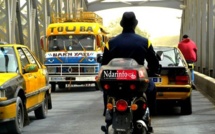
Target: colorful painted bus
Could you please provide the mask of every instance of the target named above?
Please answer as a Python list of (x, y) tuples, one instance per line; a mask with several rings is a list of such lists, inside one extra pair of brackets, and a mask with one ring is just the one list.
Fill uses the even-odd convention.
[[(102, 18), (96, 14), (92, 12), (81, 12), (74, 17), (72, 15), (61, 14), (60, 16), (59, 14), (52, 17), (52, 23), (47, 28), (45, 38), (41, 38), (41, 45), (45, 53), (45, 64), (48, 70), (49, 76), (49, 81), (52, 87), (52, 91), (56, 91), (56, 83), (59, 88), (65, 88), (69, 84), (90, 84), (94, 83), (97, 90), (98, 89), (96, 85), (95, 76), (97, 75), (100, 68), (100, 63), (97, 62), (97, 57), (103, 54), (103, 50), (105, 45), (108, 41), (108, 34), (105, 30), (102, 23)], [(46, 42), (46, 44), (42, 43)]]

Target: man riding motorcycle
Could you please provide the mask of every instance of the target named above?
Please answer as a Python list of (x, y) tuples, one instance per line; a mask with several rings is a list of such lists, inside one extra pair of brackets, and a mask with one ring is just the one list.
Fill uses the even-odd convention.
[[(152, 45), (149, 40), (137, 34), (135, 34), (135, 28), (138, 23), (138, 21), (135, 16), (136, 15), (132, 12), (125, 12), (122, 17), (120, 24), (121, 25), (123, 29), (122, 33), (117, 36), (113, 38), (109, 41), (108, 46), (105, 47), (103, 55), (102, 63), (100, 64), (105, 65), (106, 65), (114, 58), (132, 58), (137, 61), (138, 64), (143, 65), (144, 65), (144, 60), (146, 59), (149, 68), (151, 73), (157, 73), (159, 68), (159, 61), (154, 50)], [(151, 113), (155, 112), (156, 88), (152, 80), (150, 80), (148, 88), (146, 92), (147, 99), (150, 110), (150, 114)], [(134, 118), (137, 120), (143, 118), (143, 114), (145, 114), (141, 111), (136, 111)], [(104, 100), (104, 111), (103, 115), (105, 115), (107, 100), (107, 96), (104, 92), (103, 96)]]

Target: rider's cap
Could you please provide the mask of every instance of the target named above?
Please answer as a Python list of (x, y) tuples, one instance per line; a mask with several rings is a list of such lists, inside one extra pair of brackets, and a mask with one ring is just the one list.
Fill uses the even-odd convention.
[(122, 21), (121, 19), (120, 24), (123, 28), (130, 27), (135, 27), (137, 25), (138, 21), (136, 18), (135, 14), (133, 13), (135, 12), (124, 12), (123, 16), (122, 17)]

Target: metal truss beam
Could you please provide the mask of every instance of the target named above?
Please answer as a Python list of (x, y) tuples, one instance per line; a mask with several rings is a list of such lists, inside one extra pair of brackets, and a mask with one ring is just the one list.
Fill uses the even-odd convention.
[(116, 0), (116, 2), (105, 2), (102, 0), (98, 0), (87, 4), (87, 10), (90, 11), (97, 11), (102, 10), (115, 8), (130, 7), (164, 7), (168, 8), (181, 9), (181, 6), (180, 6), (183, 2), (183, 0), (153, 0), (141, 1), (143, 2), (132, 0), (128, 2), (124, 2), (119, 0)]

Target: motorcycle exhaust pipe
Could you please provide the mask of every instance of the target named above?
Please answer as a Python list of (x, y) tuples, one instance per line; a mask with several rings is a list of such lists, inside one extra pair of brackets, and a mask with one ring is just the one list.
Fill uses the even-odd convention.
[(138, 120), (137, 123), (137, 128), (139, 129), (146, 128), (144, 129), (148, 130), (146, 123), (142, 120)]
[(142, 129), (143, 125), (139, 123), (138, 122), (137, 127), (138, 129)]

